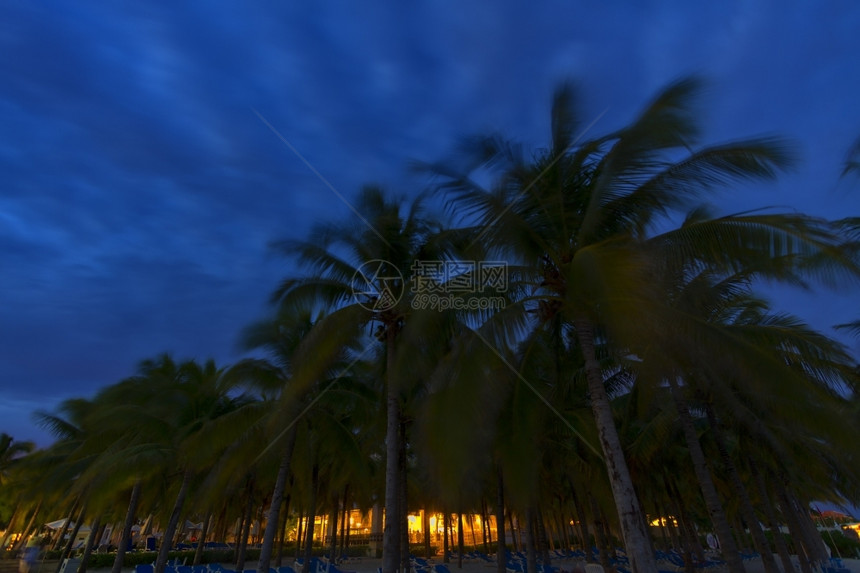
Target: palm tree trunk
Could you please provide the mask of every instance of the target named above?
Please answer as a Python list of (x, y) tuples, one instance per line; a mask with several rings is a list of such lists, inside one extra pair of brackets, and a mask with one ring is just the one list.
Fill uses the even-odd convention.
[[(610, 524), (608, 517), (601, 507), (601, 524), (604, 529), (604, 539), (606, 552), (610, 561), (617, 557), (611, 533)], [(647, 538), (649, 543), (650, 553), (654, 554), (653, 546), (649, 535)]]
[(211, 511), (206, 514), (201, 532), (195, 550), (192, 566), (199, 565), (202, 559), (203, 549), (210, 529), (212, 518), (212, 513)]
[(446, 507), (443, 511), (443, 563), (449, 563), (449, 552), (448, 533), (450, 525), (450, 520), (448, 512)]
[(735, 539), (741, 553), (750, 553), (751, 551), (749, 544), (750, 539), (746, 534), (744, 521), (741, 515), (737, 514), (732, 524), (732, 529), (735, 534)]
[(237, 544), (237, 554), (236, 571), (243, 571), (245, 563), (248, 538), (250, 534), (251, 524), (253, 517), (254, 491), (254, 475), (248, 477), (247, 487), (247, 500), (242, 521), (242, 526), (240, 529), (240, 538)]
[(26, 525), (22, 531), (21, 537), (16, 545), (15, 550), (16, 552), (21, 550), (27, 542), (27, 538), (31, 528), (32, 528), (34, 523), (41, 508), (42, 500), (40, 500), (37, 504), (35, 509), (31, 515)]
[(341, 521), (341, 528), (340, 535), (341, 545), (340, 556), (345, 558), (347, 549), (346, 542), (346, 535), (349, 525), (349, 511), (348, 506), (349, 484), (344, 487), (343, 500), (343, 509)]
[(400, 563), (400, 513), (399, 502), (400, 490), (399, 483), (400, 473), (399, 468), (400, 408), (399, 389), (394, 371), (395, 359), (394, 355), (396, 330), (395, 324), (388, 324), (386, 334), (386, 413), (387, 417), (386, 434), (386, 452), (385, 521), (383, 535), (383, 550), (382, 573), (396, 573)]
[(238, 553), (240, 549), (241, 543), (241, 537), (244, 530), (246, 517), (246, 513), (244, 508), (243, 508), (238, 518), (238, 522), (237, 526), (233, 528), (234, 536), (234, 540), (236, 555), (238, 558)]
[(526, 506), (525, 513), (526, 550), (527, 564), (527, 569), (526, 573), (537, 573), (537, 554), (535, 541), (534, 512), (530, 504)]
[(100, 533), (101, 519), (101, 515), (97, 515), (91, 526), (90, 534), (88, 536), (77, 573), (86, 573), (88, 562), (94, 546), (95, 541)]
[(697, 560), (702, 564), (705, 560), (704, 552), (691, 519), (685, 508), (684, 500), (674, 480), (670, 481), (665, 472), (662, 477), (667, 490), (670, 495), (670, 504), (674, 507), (673, 511), (678, 518), (680, 526), (680, 534), (684, 541), (684, 553), (685, 569), (688, 573), (692, 573), (694, 569), (693, 556), (694, 552)]
[(458, 538), (457, 542), (458, 546), (458, 568), (462, 569), (463, 556), (464, 550), (464, 532), (463, 523), (462, 508), (458, 508)]
[(333, 501), (333, 506), (330, 518), (330, 541), (329, 554), (330, 562), (335, 563), (337, 562), (336, 552), (337, 548), (337, 525), (339, 510), (339, 503), (337, 497)]
[(520, 545), (518, 545), (517, 535), (517, 531), (514, 526), (513, 513), (509, 510), (507, 513), (509, 523), (511, 532), (512, 542), (514, 552), (520, 551)]
[(779, 522), (776, 512), (770, 499), (769, 493), (763, 478), (752, 458), (747, 456), (747, 464), (749, 468), (757, 487), (763, 510), (768, 521), (775, 545), (783, 566), (785, 573), (794, 573), (794, 566), (789, 553), (788, 548), (782, 533), (779, 527)]
[(12, 512), (10, 518), (8, 525), (0, 542), (0, 555), (4, 551), (7, 546), (8, 539), (13, 529), (14, 524), (21, 506), (20, 500), (16, 501)]
[(150, 535), (152, 529), (153, 519), (153, 515), (149, 514), (145, 520), (141, 528), (140, 533), (141, 537), (144, 537)]
[(588, 519), (579, 497), (571, 481), (567, 480), (571, 491), (571, 496), (579, 524), (582, 549), (586, 555), (586, 561), (590, 563), (594, 561), (594, 557), (591, 551), (590, 542), (590, 533), (588, 523)]
[(429, 508), (427, 503), (425, 503), (422, 519), (423, 538), (425, 550), (425, 559), (428, 560), (432, 557), (431, 545), (431, 541), (429, 513)]
[(498, 477), (497, 499), (496, 502), (495, 515), (497, 527), (497, 557), (496, 561), (497, 567), (497, 573), (506, 573), (506, 551), (505, 540), (506, 538), (504, 524), (504, 488), (503, 475), (501, 465), (498, 465), (497, 471)]
[(76, 538), (82, 524), (82, 521), (86, 512), (86, 503), (84, 502), (81, 507), (76, 519), (75, 525), (71, 534), (68, 542), (64, 547), (60, 555), (58, 564), (55, 573), (60, 573), (64, 559), (66, 559), (70, 554), (74, 545)]
[(667, 518), (667, 530), (669, 533), (671, 545), (666, 551), (676, 551), (682, 555), (684, 559), (685, 565), (689, 562), (692, 570), (692, 565), (691, 550), (686, 542), (686, 538), (681, 529), (681, 519), (678, 514), (670, 509), (670, 505), (663, 505)]
[(609, 555), (607, 551), (607, 541), (605, 535), (605, 530), (602, 522), (603, 518), (602, 514), (596, 500), (592, 494), (588, 494), (594, 521), (595, 538), (599, 559), (605, 571), (610, 567)]
[(574, 325), (585, 363), (585, 368), (590, 401), (618, 514), (621, 532), (633, 573), (658, 573), (655, 557), (651, 549), (645, 522), (624, 455), (622, 446), (615, 426), (610, 404), (604, 386), (600, 366), (595, 354), (593, 326), (588, 319), (581, 317), (576, 320)]
[[(780, 504), (783, 508), (783, 513), (794, 522), (794, 535), (801, 539), (811, 566), (815, 567), (828, 562), (829, 560), (820, 535), (809, 517), (809, 508), (803, 508), (791, 494), (787, 491), (784, 480), (778, 475), (773, 481), (777, 494), (780, 499)], [(791, 527), (791, 520), (788, 525)]]
[(301, 509), (299, 509), (298, 518), (295, 559), (297, 560), (300, 558), (301, 552), (303, 545), (303, 536), (304, 518)]
[(140, 495), (141, 489), (141, 483), (138, 479), (135, 483), (131, 491), (129, 503), (120, 541), (118, 545), (117, 552), (112, 568), (111, 573), (122, 573), (124, 558), (131, 536), (131, 532)]
[(316, 506), (316, 500), (319, 478), (319, 466), (315, 463), (312, 468), (311, 493), (311, 498), (309, 507), (308, 518), (305, 534), (304, 555), (304, 561), (302, 569), (302, 573), (310, 573), (310, 561), (312, 556), (313, 536), (315, 524)]
[(227, 502), (225, 501), (222, 506), (219, 516), (216, 522), (216, 528), (215, 541), (226, 544), (228, 523), (227, 522)]
[(263, 513), (267, 500), (264, 496), (261, 504), (257, 508), (255, 515), (255, 519), (252, 523), (252, 527), (254, 530), (251, 540), (253, 545), (261, 545), (262, 541), (262, 536), (264, 531), (263, 524)]
[(71, 523), (76, 510), (77, 510), (80, 499), (78, 497), (73, 503), (69, 511), (67, 518), (58, 532), (57, 538), (52, 545), (51, 549), (56, 550), (60, 547)]
[(482, 544), (483, 552), (486, 556), (490, 554), (489, 548), (490, 538), (488, 515), (488, 506), (485, 498), (482, 495), (481, 502), (481, 511), (480, 516), (481, 522)]
[(281, 458), (274, 488), (272, 495), (257, 568), (258, 573), (268, 573), (270, 565), (273, 546), (280, 520), (279, 515), (290, 470), (291, 460), (297, 434), (295, 423), (288, 432)]
[(814, 548), (814, 552), (821, 567), (829, 565), (830, 558), (823, 538), (817, 528), (811, 517), (808, 500), (801, 502), (795, 494), (791, 490), (787, 490), (787, 494), (790, 502), (792, 502), (798, 514), (802, 527), (805, 527), (807, 531)]
[(675, 378), (670, 376), (668, 380), (672, 397), (679, 415), (679, 418), (693, 463), (694, 471), (701, 488), (708, 512), (720, 542), (722, 554), (731, 573), (745, 573), (745, 569), (742, 561), (729, 524), (721, 504), (693, 423), (686, 400)]
[(472, 550), (477, 552), (477, 540), (474, 527), (474, 522), (473, 515), (470, 513), (468, 517), (469, 524), (472, 541)]
[(659, 521), (659, 528), (664, 550), (669, 551), (672, 545), (668, 528), (668, 517), (662, 509), (659, 503), (654, 499), (652, 499), (655, 513)]
[(346, 531), (345, 541), (345, 545), (347, 548), (350, 547), (350, 542), (351, 528), (348, 523)]
[(154, 573), (163, 573), (167, 562), (170, 549), (172, 548), (174, 537), (176, 533), (180, 515), (186, 499), (188, 489), (191, 479), (191, 471), (187, 468), (183, 473), (182, 482), (170, 516), (166, 527), (162, 537), (162, 540), (154, 567)]
[[(286, 542), (287, 529), (287, 525), (290, 509), (291, 494), (287, 494), (285, 498), (281, 521), (279, 541), (277, 548), (275, 559), (275, 567), (281, 567), (282, 565), (284, 547)], [(290, 486), (292, 483), (292, 478), (290, 481)]]
[(336, 495), (332, 503), (331, 516), (329, 519), (329, 536), (331, 537), (330, 541), (331, 545), (329, 545), (329, 560), (333, 563), (337, 563), (337, 517), (340, 512), (340, 504)]
[[(784, 491), (778, 484), (775, 488), (775, 493), (779, 502), (780, 509), (787, 524), (795, 547), (800, 567), (802, 573), (811, 573), (814, 559), (808, 547), (808, 540), (805, 539), (805, 535), (797, 519), (796, 513), (794, 512), (784, 495)], [(776, 483), (775, 478), (771, 483)]]
[(398, 461), (399, 467), (399, 497), (398, 502), (400, 522), (400, 573), (409, 573), (410, 567), (409, 533), (408, 522), (408, 504), (407, 493), (408, 483), (406, 451), (406, 423), (401, 418), (400, 428)]
[(728, 453), (726, 441), (711, 404), (709, 402), (706, 406), (706, 412), (716, 443), (721, 458), (729, 476), (730, 481), (739, 499), (741, 512), (749, 528), (756, 549), (760, 554), (766, 573), (781, 573), (774, 559), (772, 551), (762, 530), (746, 488), (742, 482), (736, 466)]
[(563, 546), (565, 554), (571, 549), (571, 542), (568, 522), (566, 519), (565, 503), (560, 503), (559, 511), (557, 515), (559, 529)]
[(544, 565), (550, 565), (549, 545), (550, 541), (546, 528), (542, 509), (537, 506), (535, 513), (536, 521), (535, 519), (536, 534), (541, 554), (541, 558)]

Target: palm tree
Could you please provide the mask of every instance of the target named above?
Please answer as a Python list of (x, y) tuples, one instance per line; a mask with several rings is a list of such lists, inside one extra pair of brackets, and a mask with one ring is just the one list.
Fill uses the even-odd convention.
[[(89, 502), (101, 512), (114, 501), (112, 496), (120, 490), (127, 490), (127, 475), (123, 470), (126, 466), (110, 467), (116, 464), (115, 452), (117, 435), (111, 432), (119, 429), (119, 421), (110, 417), (114, 406), (106, 399), (104, 390), (97, 399), (72, 398), (61, 403), (54, 412), (39, 411), (35, 415), (37, 423), (51, 432), (58, 439), (33, 463), (39, 468), (40, 482), (39, 486), (42, 491), (60, 490), (64, 497)], [(91, 537), (97, 533), (92, 530)]]
[[(303, 388), (298, 392), (292, 391), (291, 382), (292, 372), (311, 357), (302, 343), (322, 316), (313, 319), (309, 311), (279, 312), (275, 319), (258, 322), (244, 333), (243, 344), (246, 348), (266, 350), (270, 360), (249, 359), (237, 364), (232, 374), (242, 378), (271, 396), (271, 409), (267, 416), (267, 431), (273, 436), (268, 447), (282, 441), (279, 465), (270, 503), (257, 571), (264, 573), (268, 571), (286, 485), (291, 469), (291, 464), (301, 416), (326, 417), (326, 400), (314, 407), (323, 389), (331, 389), (331, 397), (337, 401), (340, 389), (349, 385), (352, 374), (345, 371), (346, 362), (340, 356), (329, 369), (331, 374), (323, 378), (322, 383)], [(344, 407), (348, 404), (340, 393), (340, 407), (328, 424), (323, 425), (323, 429), (332, 430), (342, 427), (340, 419), (345, 413)], [(329, 431), (329, 438), (321, 441), (329, 446), (336, 443), (343, 445), (342, 433)], [(341, 457), (347, 457), (351, 449), (348, 445), (340, 451)], [(350, 438), (354, 438), (356, 433), (349, 431)], [(325, 467), (330, 469), (333, 464), (327, 463)], [(354, 440), (346, 439), (347, 445)]]
[(360, 224), (317, 225), (308, 241), (280, 243), (281, 250), (295, 257), (309, 270), (305, 276), (285, 280), (273, 297), (284, 308), (325, 308), (329, 313), (319, 324), (309, 345), (316, 344), (319, 366), (308, 365), (305, 372), (294, 373), (294, 383), (300, 391), (301, 385), (319, 379), (318, 370), (364, 327), (372, 328), (375, 339), (384, 344), (385, 355), (386, 447), (385, 501), (386, 515), (383, 543), (383, 573), (393, 573), (400, 564), (400, 521), (398, 517), (405, 508), (398, 507), (401, 468), (398, 463), (400, 447), (401, 403), (407, 380), (404, 373), (412, 354), (404, 350), (407, 345), (416, 350), (427, 346), (428, 333), (447, 329), (443, 313), (412, 309), (412, 292), (407, 287), (415, 274), (415, 261), (444, 261), (450, 259), (451, 239), (440, 232), (442, 227), (427, 214), (421, 196), (409, 205), (388, 198), (379, 188), (364, 188), (356, 200), (356, 210), (362, 219)]
[(144, 482), (165, 472), (171, 464), (171, 456), (176, 452), (171, 434), (177, 421), (165, 417), (165, 402), (160, 393), (179, 380), (179, 368), (169, 356), (164, 355), (155, 359), (141, 362), (138, 374), (100, 390), (92, 401), (92, 407), (86, 417), (86, 425), (91, 431), (83, 442), (76, 456), (90, 457), (91, 461), (81, 475), (83, 483), (93, 480), (106, 481), (106, 491), (128, 491), (128, 504), (117, 554), (113, 567), (113, 573), (119, 573), (129, 541)]
[[(23, 457), (35, 450), (35, 443), (28, 441), (18, 441), (6, 433), (0, 433), (0, 491), (11, 492), (10, 484), (11, 476), (16, 466)], [(6, 522), (5, 532), (0, 545), (0, 551), (4, 550), (14, 521), (20, 506), (20, 500), (16, 501), (9, 515), (5, 515), (5, 503), (12, 502), (12, 497), (8, 500), (0, 498), (0, 507), (4, 510), (0, 517), (0, 523)]]
[[(61, 552), (57, 568), (58, 572), (64, 559), (70, 554), (78, 532), (89, 512), (95, 510), (97, 516), (90, 533), (82, 563), (86, 563), (92, 549), (100, 514), (104, 511), (102, 496), (98, 495), (100, 476), (83, 477), (87, 468), (98, 457), (96, 453), (85, 451), (86, 438), (93, 436), (93, 429), (88, 427), (88, 418), (92, 412), (93, 402), (85, 399), (74, 398), (63, 401), (53, 413), (37, 411), (34, 416), (38, 424), (47, 429), (56, 437), (56, 441), (44, 451), (43, 469), (40, 473), (59, 486), (66, 496), (80, 502), (80, 509), (68, 542)], [(70, 512), (69, 518), (58, 536), (58, 543), (62, 540), (73, 516)]]
[(527, 162), (520, 148), (497, 137), (479, 138), (473, 148), (478, 150), (476, 165), (501, 172), (492, 189), (485, 190), (465, 173), (435, 165), (435, 170), (449, 179), (442, 187), (455, 207), (473, 226), (476, 238), (518, 266), (533, 286), (521, 303), (532, 310), (536, 324), (558, 315), (574, 330), (584, 362), (590, 403), (614, 497), (621, 530), (634, 570), (644, 573), (656, 570), (641, 510), (614, 422), (595, 344), (612, 343), (618, 358), (645, 353), (668, 323), (664, 293), (655, 278), (667, 258), (709, 259), (711, 264), (742, 266), (778, 257), (786, 270), (788, 254), (820, 252), (834, 245), (831, 229), (824, 223), (803, 217), (749, 216), (711, 220), (708, 226), (682, 228), (655, 242), (653, 232), (671, 223), (674, 214), (698, 203), (700, 195), (723, 183), (750, 178), (767, 179), (790, 161), (780, 142), (766, 138), (691, 150), (698, 133), (689, 104), (699, 82), (687, 78), (665, 88), (631, 125), (609, 135), (581, 142), (574, 138), (577, 127), (572, 88), (565, 84), (554, 94), (551, 145)]
[(10, 472), (20, 458), (32, 452), (35, 448), (35, 444), (30, 441), (20, 441), (16, 440), (11, 436), (5, 433), (0, 433), (0, 486), (5, 486), (8, 481)]
[[(761, 220), (776, 228), (792, 229), (797, 235), (782, 235), (796, 241), (803, 256), (793, 255), (757, 259), (753, 254), (743, 254), (728, 265), (722, 255), (660, 257), (670, 263), (662, 267), (660, 278), (667, 286), (665, 298), (673, 308), (672, 329), (659, 334), (654, 353), (641, 355), (644, 377), (654, 376), (668, 384), (679, 414), (695, 469), (711, 517), (733, 570), (742, 567), (704, 453), (692, 424), (690, 403), (695, 399), (704, 398), (718, 450), (752, 533), (770, 571), (777, 569), (757, 524), (749, 499), (732, 461), (728, 456), (716, 420), (716, 408), (728, 418), (739, 420), (765, 440), (772, 440), (761, 432), (762, 420), (772, 423), (781, 413), (772, 407), (777, 400), (785, 409), (792, 409), (810, 398), (789, 394), (788, 388), (803, 388), (813, 385), (840, 390), (849, 386), (851, 359), (839, 345), (788, 316), (769, 314), (765, 302), (751, 295), (750, 285), (757, 276), (796, 280), (803, 274), (820, 271), (819, 264), (851, 267), (850, 259), (827, 228), (806, 220), (797, 221), (795, 216), (737, 217), (714, 220), (699, 213), (691, 215), (680, 229), (652, 239), (662, 251), (666, 245), (683, 252), (690, 237), (681, 236), (690, 228), (701, 226), (713, 233), (722, 225), (757, 225)], [(807, 409), (802, 418), (812, 423), (829, 417), (819, 409)], [(750, 405), (759, 402), (767, 413), (749, 416)], [(676, 353), (666, 353), (657, 349), (667, 347), (683, 350)], [(763, 389), (770, 380), (779, 381), (780, 386)], [(798, 412), (792, 425), (799, 423)]]
[(168, 556), (189, 489), (196, 475), (212, 460), (206, 456), (203, 444), (208, 441), (211, 427), (220, 418), (242, 406), (247, 401), (243, 395), (234, 395), (236, 381), (227, 375), (210, 360), (201, 365), (192, 360), (176, 365), (166, 355), (153, 362), (146, 362), (141, 367), (141, 374), (150, 381), (150, 393), (148, 405), (163, 422), (164, 433), (159, 437), (160, 447), (165, 460), (161, 463), (181, 475), (178, 492), (163, 534), (162, 542), (155, 564), (155, 573), (162, 573), (167, 562)]

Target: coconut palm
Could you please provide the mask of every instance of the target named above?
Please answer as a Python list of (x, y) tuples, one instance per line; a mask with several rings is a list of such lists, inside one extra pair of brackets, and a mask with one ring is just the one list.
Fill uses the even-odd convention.
[[(53, 482), (61, 487), (66, 496), (80, 501), (81, 506), (68, 542), (61, 552), (57, 570), (63, 561), (71, 551), (78, 532), (89, 512), (95, 512), (97, 516), (90, 533), (82, 563), (86, 562), (91, 551), (99, 520), (98, 516), (104, 511), (104, 502), (100, 494), (100, 476), (91, 474), (89, 478), (84, 478), (84, 473), (97, 456), (95, 452), (86, 452), (84, 448), (87, 437), (92, 435), (93, 429), (88, 427), (88, 416), (92, 413), (93, 403), (87, 399), (74, 398), (63, 401), (53, 413), (38, 411), (33, 415), (37, 423), (48, 430), (56, 437), (56, 441), (44, 451), (45, 456), (44, 467), (39, 473), (45, 477), (50, 476)], [(72, 517), (71, 512), (69, 518), (58, 536), (58, 540), (62, 539)]]
[[(92, 400), (77, 398), (66, 400), (60, 404), (55, 412), (36, 412), (36, 421), (56, 436), (57, 440), (39, 459), (33, 461), (42, 467), (40, 490), (49, 491), (61, 487), (65, 497), (72, 496), (76, 499), (90, 497), (90, 492), (99, 491), (99, 496), (95, 501), (107, 499), (120, 491), (127, 491), (133, 482), (131, 500), (139, 498), (139, 469), (134, 458), (124, 459), (123, 446), (132, 446), (124, 442), (131, 432), (125, 406), (131, 406), (126, 395), (112, 387), (105, 388)], [(118, 561), (121, 568), (124, 548), (120, 548)], [(127, 520), (130, 533), (132, 515)]]
[(166, 355), (154, 361), (147, 361), (140, 367), (141, 373), (149, 382), (150, 393), (146, 405), (162, 422), (162, 434), (151, 437), (158, 443), (163, 457), (162, 466), (170, 468), (171, 476), (179, 475), (179, 487), (163, 535), (162, 542), (155, 564), (155, 572), (161, 573), (164, 569), (177, 527), (189, 490), (198, 474), (210, 464), (211, 458), (207, 457), (204, 443), (210, 440), (210, 428), (222, 417), (247, 403), (247, 398), (236, 391), (236, 379), (225, 375), (226, 371), (217, 367), (211, 359), (201, 365), (192, 360), (175, 365)]
[[(262, 322), (247, 330), (245, 334), (244, 346), (251, 348), (265, 348), (271, 356), (270, 361), (251, 359), (244, 360), (234, 367), (234, 374), (248, 379), (250, 383), (273, 393), (272, 404), (277, 406), (275, 418), (283, 421), (284, 428), (277, 431), (274, 441), (269, 446), (282, 442), (278, 471), (270, 502), (257, 570), (262, 573), (268, 572), (282, 504), (297, 434), (296, 417), (300, 412), (295, 406), (298, 400), (287, 392), (294, 355), (303, 337), (313, 324), (308, 313), (281, 313), (277, 320)], [(277, 401), (279, 394), (283, 398)]]
[[(323, 463), (325, 478), (329, 472), (339, 468), (341, 476), (355, 478), (354, 474), (342, 470), (342, 461), (350, 458), (356, 436), (355, 428), (350, 428), (346, 433), (337, 431), (344, 428), (344, 419), (355, 400), (343, 399), (347, 388), (351, 397), (363, 395), (364, 389), (353, 382), (355, 372), (348, 372), (345, 367), (350, 363), (342, 358), (348, 349), (338, 355), (319, 384), (304, 387), (301, 391), (294, 392), (291, 386), (292, 373), (310, 358), (303, 344), (314, 325), (322, 317), (312, 318), (310, 311), (295, 311), (279, 312), (274, 319), (260, 322), (247, 329), (243, 337), (243, 345), (250, 349), (264, 349), (269, 356), (269, 360), (251, 359), (240, 362), (233, 370), (233, 375), (244, 378), (251, 384), (270, 396), (271, 409), (267, 415), (267, 432), (273, 436), (267, 448), (279, 443), (279, 466), (270, 502), (258, 566), (260, 573), (268, 572), (286, 484), (291, 470), (291, 465), (298, 429), (307, 425), (307, 419), (299, 421), (300, 417), (315, 417), (318, 425), (321, 420), (328, 419), (328, 423), (321, 424), (321, 428), (328, 431), (327, 437), (315, 438), (329, 448), (339, 445), (339, 459)], [(334, 403), (338, 408), (325, 407)], [(319, 398), (326, 398), (317, 405)]]
[[(818, 270), (818, 264), (827, 260), (827, 265), (840, 264), (839, 258), (850, 261), (838, 246), (836, 237), (828, 234), (826, 229), (803, 222), (809, 233), (813, 262), (796, 263), (777, 256), (759, 261), (745, 256), (741, 272), (714, 271), (725, 266), (720, 264), (701, 270), (705, 257), (691, 258), (678, 267), (662, 266), (661, 278), (667, 286), (666, 299), (677, 313), (672, 315), (673, 328), (654, 347), (655, 353), (641, 355), (643, 370), (667, 368), (656, 376), (667, 383), (678, 410), (689, 449), (711, 518), (723, 543), (727, 560), (736, 555), (728, 523), (719, 501), (706, 459), (692, 424), (690, 403), (695, 399), (705, 398), (704, 410), (714, 422), (716, 410), (748, 426), (764, 440), (772, 440), (761, 431), (762, 422), (770, 424), (782, 414), (776, 403), (785, 411), (795, 410), (793, 426), (803, 420), (820, 428), (823, 420), (833, 419), (822, 409), (810, 408), (798, 411), (795, 405), (810, 403), (805, 389), (818, 387), (839, 393), (851, 384), (851, 359), (840, 345), (813, 331), (792, 317), (768, 313), (766, 303), (751, 295), (750, 284), (759, 273), (772, 278), (798, 278), (800, 272)], [(722, 459), (756, 543), (763, 554), (767, 570), (777, 570), (763, 536), (758, 530), (749, 499), (732, 461), (728, 456), (717, 424), (710, 423)], [(669, 243), (676, 249), (685, 242), (677, 237), (686, 226), (712, 225), (712, 219), (693, 216), (677, 231), (655, 238), (655, 243), (665, 243), (668, 234), (677, 236)], [(664, 346), (683, 350), (669, 354), (656, 349)], [(754, 416), (750, 412), (751, 404), (762, 404)], [(783, 217), (785, 228), (794, 217)], [(805, 433), (821, 436), (810, 427)], [(682, 257), (662, 258), (676, 262)], [(768, 384), (779, 380), (779, 388)], [(834, 401), (828, 401), (827, 408), (834, 407)]]
[[(383, 343), (385, 352), (386, 454), (385, 494), (386, 516), (383, 543), (383, 573), (393, 573), (400, 564), (400, 521), (398, 517), (405, 508), (398, 508), (401, 405), (408, 378), (405, 373), (414, 369), (413, 355), (422, 355), (416, 350), (427, 347), (434, 334), (446, 328), (445, 313), (413, 308), (413, 291), (408, 288), (413, 278), (418, 279), (415, 261), (450, 261), (451, 238), (440, 233), (442, 226), (431, 218), (421, 197), (409, 204), (389, 199), (379, 188), (364, 188), (356, 199), (355, 208), (361, 220), (344, 224), (317, 226), (307, 241), (287, 241), (278, 245), (286, 254), (297, 257), (307, 270), (307, 274), (284, 281), (273, 297), (284, 308), (325, 308), (329, 313), (319, 324), (308, 344), (315, 344), (319, 365), (327, 364), (326, 356), (333, 355), (363, 327), (371, 329), (376, 340)], [(298, 388), (319, 379), (318, 366), (309, 365), (305, 372), (294, 373), (294, 383)], [(409, 345), (416, 353), (405, 351)]]
[[(117, 554), (113, 568), (115, 573), (121, 569), (125, 551), (129, 542), (144, 483), (148, 480), (165, 475), (176, 459), (177, 443), (172, 432), (176, 431), (185, 438), (184, 429), (177, 426), (188, 420), (180, 416), (175, 419), (176, 409), (184, 402), (178, 394), (170, 393), (181, 380), (181, 369), (169, 356), (163, 355), (155, 359), (141, 362), (137, 375), (100, 390), (92, 401), (92, 407), (86, 417), (86, 427), (90, 430), (75, 456), (91, 460), (81, 475), (82, 483), (98, 480), (103, 481), (106, 491), (124, 490), (128, 492), (128, 504)], [(176, 402), (164, 398), (177, 398)]]
[(575, 332), (587, 375), (589, 398), (612, 488), (622, 534), (635, 571), (656, 570), (639, 504), (614, 422), (594, 344), (611, 343), (619, 358), (644, 352), (655, 340), (654, 334), (666, 329), (668, 312), (657, 276), (665, 259), (708, 260), (705, 264), (741, 267), (777, 258), (784, 272), (790, 265), (789, 255), (818, 253), (835, 246), (832, 230), (826, 223), (800, 216), (748, 215), (708, 220), (708, 224), (685, 226), (654, 241), (654, 232), (671, 224), (673, 215), (699, 203), (701, 196), (722, 184), (745, 179), (768, 179), (790, 162), (784, 146), (775, 139), (759, 139), (695, 149), (697, 131), (690, 103), (699, 82), (687, 79), (665, 88), (632, 124), (606, 136), (581, 142), (574, 138), (578, 127), (571, 86), (559, 88), (553, 101), (551, 146), (526, 160), (520, 147), (497, 137), (478, 138), (471, 147), (478, 150), (475, 165), (500, 173), (491, 190), (484, 189), (465, 172), (434, 165), (435, 171), (449, 178), (442, 186), (455, 209), (472, 225), (478, 240), (520, 267), (533, 286), (521, 303), (532, 311), (536, 324), (558, 314)]

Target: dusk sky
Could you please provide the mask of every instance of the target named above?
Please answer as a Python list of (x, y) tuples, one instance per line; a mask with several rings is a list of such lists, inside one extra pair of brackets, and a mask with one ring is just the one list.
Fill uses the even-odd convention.
[[(860, 132), (860, 3), (849, 1), (607, 2), (603, 1), (491, 2), (36, 2), (8, 0), (0, 6), (0, 431), (47, 446), (51, 439), (31, 422), (33, 409), (52, 409), (61, 399), (87, 395), (134, 373), (137, 362), (168, 350), (178, 359), (214, 357), (223, 366), (242, 358), (236, 339), (243, 326), (265, 315), (268, 295), (292, 267), (268, 248), (272, 240), (303, 237), (314, 222), (349, 215), (349, 209), (255, 113), (259, 112), (337, 191), (350, 198), (364, 183), (377, 183), (403, 196), (420, 191), (428, 182), (407, 169), (411, 160), (440, 160), (464, 135), (498, 131), (538, 147), (548, 140), (549, 101), (554, 86), (566, 78), (579, 83), (584, 118), (602, 117), (592, 129), (596, 135), (624, 125), (665, 83), (694, 72), (709, 81), (700, 105), (705, 143), (776, 133), (794, 141), (801, 162), (775, 182), (725, 190), (715, 204), (724, 213), (771, 205), (829, 218), (860, 214), (860, 179), (838, 178), (847, 152)], [(860, 298), (855, 289), (811, 294), (776, 292), (775, 304), (829, 333), (832, 324), (860, 319)], [(857, 352), (858, 342), (838, 335)]]

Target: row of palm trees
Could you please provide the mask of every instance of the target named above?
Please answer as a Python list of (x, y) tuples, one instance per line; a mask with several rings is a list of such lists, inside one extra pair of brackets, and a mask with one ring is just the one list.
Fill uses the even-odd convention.
[[(408, 568), (407, 511), (421, 506), (454, 513), (495, 511), (500, 573), (504, 570), (505, 521), (519, 515), (531, 571), (553, 540), (570, 540), (572, 522), (583, 545), (594, 535), (606, 565), (616, 531), (635, 573), (656, 573), (654, 530), (684, 553), (688, 568), (703, 554), (696, 527), (715, 531), (731, 573), (743, 573), (741, 550), (753, 543), (769, 573), (793, 568), (779, 525), (789, 525), (804, 573), (827, 556), (807, 510), (812, 499), (842, 503), (860, 500), (858, 369), (847, 348), (755, 295), (762, 282), (810, 287), (850, 285), (859, 278), (857, 219), (834, 221), (768, 210), (717, 216), (705, 200), (717, 189), (744, 180), (772, 178), (792, 163), (784, 142), (766, 137), (700, 148), (691, 104), (699, 83), (689, 78), (666, 87), (628, 127), (586, 140), (571, 84), (563, 84), (553, 96), (550, 145), (535, 151), (496, 135), (466, 139), (454, 159), (421, 166), (435, 177), (433, 191), (409, 200), (393, 198), (378, 188), (363, 188), (354, 204), (358, 219), (318, 224), (307, 239), (276, 244), (299, 268), (273, 294), (273, 317), (245, 329), (242, 342), (260, 356), (225, 368), (162, 357), (142, 363), (137, 374), (85, 399), (70, 400), (40, 418), (58, 440), (16, 466), (20, 506), (13, 520), (22, 523), (44, 508), (66, 507), (99, 523), (118, 519), (117, 508), (127, 506), (115, 573), (137, 515), (159, 514), (165, 530), (155, 572), (162, 573), (180, 518), (194, 515), (215, 532), (239, 517), (245, 540), (256, 516), (265, 523), (258, 569), (262, 573), (279, 557), (288, 517), (384, 504), (383, 573)], [(428, 291), (448, 305), (428, 305)], [(313, 540), (313, 519), (302, 535)], [(471, 304), (492, 297), (494, 305)]]

